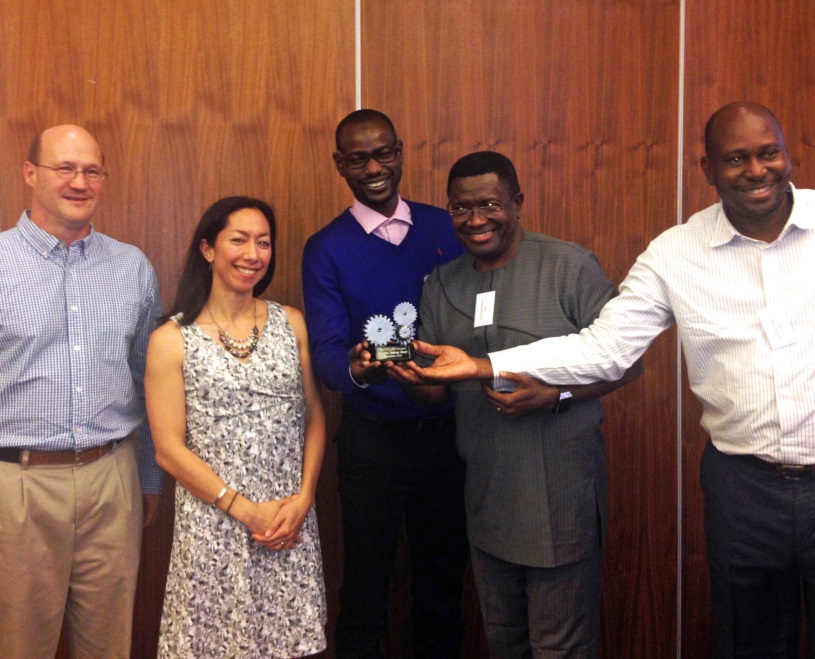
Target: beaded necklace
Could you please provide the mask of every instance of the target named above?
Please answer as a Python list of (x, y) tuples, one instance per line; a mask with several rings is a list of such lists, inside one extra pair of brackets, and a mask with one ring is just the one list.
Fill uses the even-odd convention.
[(253, 353), (257, 346), (259, 335), (257, 324), (257, 304), (253, 300), (254, 314), (254, 325), (248, 337), (241, 339), (236, 339), (225, 332), (213, 315), (207, 303), (204, 304), (208, 312), (219, 331), (219, 339), (230, 354), (239, 359), (244, 359)]

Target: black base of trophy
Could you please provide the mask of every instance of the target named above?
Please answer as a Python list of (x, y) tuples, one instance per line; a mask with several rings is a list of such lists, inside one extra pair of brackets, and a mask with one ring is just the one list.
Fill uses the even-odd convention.
[(413, 360), (413, 351), (410, 344), (406, 345), (400, 344), (389, 344), (381, 346), (370, 346), (369, 350), (372, 356), (372, 361), (387, 362), (385, 361), (398, 362)]

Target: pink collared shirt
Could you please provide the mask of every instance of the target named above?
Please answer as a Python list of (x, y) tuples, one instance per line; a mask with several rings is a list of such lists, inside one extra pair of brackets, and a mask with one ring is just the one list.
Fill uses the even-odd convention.
[(368, 234), (373, 234), (386, 241), (398, 246), (405, 238), (412, 223), (410, 208), (400, 196), (394, 213), (391, 217), (387, 217), (356, 200), (350, 208), (350, 212)]

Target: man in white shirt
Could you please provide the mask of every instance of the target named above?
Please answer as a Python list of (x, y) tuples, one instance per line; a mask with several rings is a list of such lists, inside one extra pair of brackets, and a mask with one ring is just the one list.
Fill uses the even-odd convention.
[[(691, 389), (703, 405), (702, 425), (711, 438), (702, 457), (701, 473), (716, 629), (716, 656), (797, 657), (802, 582), (805, 602), (815, 602), (815, 218), (815, 190), (796, 190), (790, 182), (791, 166), (779, 122), (768, 109), (755, 103), (739, 102), (721, 107), (708, 121), (705, 132), (706, 153), (700, 163), (710, 184), (715, 186), (722, 200), (656, 238), (639, 258), (620, 287), (620, 295), (608, 303), (592, 326), (578, 333), (490, 354), (488, 359), (474, 359), (450, 347), (418, 344), (421, 351), (438, 357), (430, 369), (412, 368), (430, 382), (495, 378), (499, 388), (501, 372), (523, 372), (551, 384), (579, 384), (619, 378), (661, 332), (676, 323), (684, 350)], [(809, 604), (807, 614), (810, 637), (815, 633), (815, 605)]]

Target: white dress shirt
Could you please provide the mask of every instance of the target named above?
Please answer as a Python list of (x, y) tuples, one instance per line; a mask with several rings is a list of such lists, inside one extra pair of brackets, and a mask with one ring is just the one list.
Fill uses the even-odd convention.
[(729, 223), (720, 202), (692, 216), (685, 224), (669, 229), (655, 239), (637, 261), (620, 287), (621, 294), (609, 302), (593, 325), (577, 334), (549, 339), (489, 355), (494, 371), (524, 372), (551, 384), (583, 384), (599, 380), (616, 380), (642, 355), (656, 336), (676, 322), (687, 365), (691, 389), (703, 405), (702, 425), (718, 449), (729, 454), (753, 454), (777, 463), (815, 464), (815, 191), (791, 188), (794, 201), (792, 213), (779, 237), (771, 244), (745, 237)]

